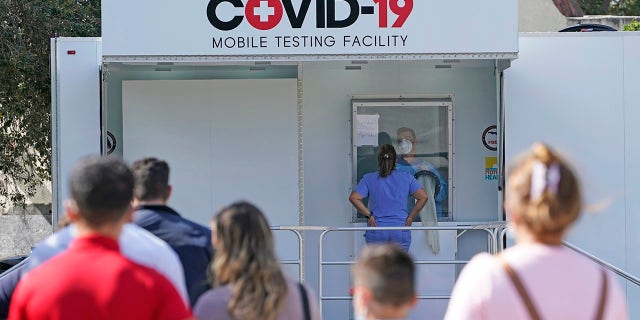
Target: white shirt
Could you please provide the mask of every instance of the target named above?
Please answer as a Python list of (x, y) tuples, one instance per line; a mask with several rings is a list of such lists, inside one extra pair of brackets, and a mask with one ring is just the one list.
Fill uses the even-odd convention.
[[(165, 242), (146, 230), (134, 224), (128, 223), (123, 226), (119, 239), (119, 244), (121, 252), (124, 256), (139, 264), (149, 267), (157, 271), (164, 276), (172, 283), (187, 306), (189, 305), (189, 299), (187, 294), (183, 268), (177, 255), (173, 249)], [(26, 268), (26, 272), (33, 269), (51, 258), (67, 249), (69, 245), (77, 235), (77, 229), (73, 224), (56, 232), (38, 244), (33, 250), (29, 258), (29, 264)]]

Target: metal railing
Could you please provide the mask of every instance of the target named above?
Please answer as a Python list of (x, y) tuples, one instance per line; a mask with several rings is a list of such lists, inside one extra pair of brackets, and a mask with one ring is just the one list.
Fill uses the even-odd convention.
[(626, 280), (640, 287), (640, 279), (613, 265), (587, 252), (568, 242), (564, 241), (563, 244), (569, 248), (581, 254), (615, 273)]
[[(325, 296), (323, 290), (323, 276), (324, 266), (347, 265), (355, 264), (355, 260), (342, 260), (326, 261), (323, 254), (324, 250), (324, 240), (326, 235), (331, 232), (349, 232), (373, 230), (379, 231), (384, 230), (430, 230), (461, 231), (456, 238), (468, 231), (473, 230), (483, 230), (487, 233), (488, 243), (488, 253), (495, 253), (499, 249), (497, 236), (503, 227), (503, 224), (478, 224), (466, 226), (444, 226), (422, 227), (329, 227), (325, 228), (320, 235), (319, 242), (318, 277), (318, 287), (319, 309), (323, 311), (323, 301), (328, 300), (334, 301), (351, 300), (352, 296)], [(468, 260), (417, 260), (413, 262), (417, 265), (460, 265), (468, 263)], [(417, 299), (449, 299), (451, 295), (419, 295)]]
[(298, 259), (288, 260), (280, 260), (280, 263), (284, 265), (298, 265), (298, 281), (302, 283), (306, 282), (305, 281), (304, 266), (304, 250), (303, 239), (299, 229), (304, 227), (286, 226), (273, 226), (269, 228), (273, 231), (288, 231), (293, 233), (296, 235), (298, 242)]

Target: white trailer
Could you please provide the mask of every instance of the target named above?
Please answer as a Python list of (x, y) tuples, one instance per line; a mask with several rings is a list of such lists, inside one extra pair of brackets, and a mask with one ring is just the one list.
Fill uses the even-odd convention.
[[(102, 39), (57, 38), (52, 40), (52, 74), (54, 221), (61, 215), (68, 169), (79, 157), (92, 153), (115, 153), (130, 162), (144, 156), (155, 156), (169, 161), (174, 190), (170, 205), (186, 216), (206, 225), (217, 208), (239, 199), (251, 200), (264, 210), (272, 225), (351, 227), (364, 225), (346, 199), (383, 132), (394, 140), (398, 127), (413, 127), (420, 141), (420, 151), (449, 181), (449, 197), (443, 204), (446, 215), (439, 225), (453, 227), (502, 221), (501, 198), (504, 161), (537, 140), (548, 142), (566, 152), (583, 174), (587, 204), (605, 203), (597, 214), (586, 214), (568, 239), (582, 248), (632, 274), (640, 274), (640, 262), (631, 251), (640, 238), (632, 229), (638, 219), (633, 213), (640, 205), (634, 198), (635, 136), (632, 117), (637, 107), (640, 63), (632, 58), (640, 48), (640, 37), (635, 33), (517, 35), (517, 2), (491, 1), (332, 0), (302, 1), (142, 1), (106, 0), (102, 2)], [(318, 267), (319, 231), (304, 231), (303, 270), (291, 269), (325, 297), (346, 296), (350, 280), (347, 266)], [(411, 252), (417, 260), (465, 260), (488, 245), (483, 231), (447, 231), (439, 231), (441, 250), (436, 254), (429, 248), (423, 232), (414, 232)], [(421, 300), (413, 317), (442, 318), (459, 264), (419, 266), (419, 295), (440, 298)], [(351, 261), (363, 243), (362, 232), (334, 232), (323, 241), (323, 260)], [(349, 300), (323, 299), (323, 313), (326, 319), (352, 318)], [(280, 258), (298, 260), (298, 243), (292, 235), (276, 233)], [(630, 284), (626, 289), (630, 301), (639, 294), (636, 287)], [(631, 306), (631, 315), (640, 313)]]

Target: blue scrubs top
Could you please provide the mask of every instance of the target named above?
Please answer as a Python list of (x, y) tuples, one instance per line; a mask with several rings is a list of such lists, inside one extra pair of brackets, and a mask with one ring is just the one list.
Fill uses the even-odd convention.
[(408, 196), (414, 193), (423, 187), (411, 174), (399, 171), (394, 169), (387, 177), (382, 178), (378, 172), (365, 174), (356, 187), (354, 191), (365, 197), (369, 198), (368, 205), (369, 209), (376, 219), (383, 218), (405, 219), (408, 215), (407, 208)]

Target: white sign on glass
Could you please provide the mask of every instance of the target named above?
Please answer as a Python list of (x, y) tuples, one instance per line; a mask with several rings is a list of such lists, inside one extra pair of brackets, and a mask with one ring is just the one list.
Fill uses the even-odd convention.
[(371, 115), (362, 115), (358, 114), (357, 117), (357, 146), (364, 146), (368, 145), (373, 146), (378, 146), (379, 120), (379, 114)]

